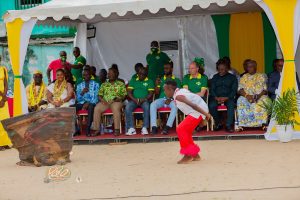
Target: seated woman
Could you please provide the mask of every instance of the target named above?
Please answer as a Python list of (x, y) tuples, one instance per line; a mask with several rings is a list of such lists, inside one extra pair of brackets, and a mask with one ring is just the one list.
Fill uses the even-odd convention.
[(248, 73), (244, 74), (242, 78), (240, 79), (238, 91), (241, 96), (238, 98), (237, 105), (238, 117), (239, 127), (261, 127), (266, 128), (268, 118), (267, 111), (261, 107), (262, 103), (269, 100), (267, 93), (267, 79), (265, 74), (257, 73), (257, 65), (256, 61), (252, 60), (248, 62), (246, 68)]
[(71, 101), (74, 96), (74, 91), (72, 86), (65, 78), (65, 73), (63, 69), (60, 69), (56, 71), (56, 81), (51, 84), (47, 87), (47, 92), (48, 108), (64, 107), (68, 107), (72, 105)]

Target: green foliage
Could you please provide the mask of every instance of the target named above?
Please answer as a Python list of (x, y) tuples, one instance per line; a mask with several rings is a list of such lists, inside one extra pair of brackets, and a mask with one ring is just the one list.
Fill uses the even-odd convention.
[(264, 102), (261, 106), (262, 107), (267, 111), (269, 116), (276, 121), (278, 125), (286, 125), (284, 126), (290, 125), (294, 126), (295, 124), (299, 124), (295, 119), (296, 114), (300, 114), (298, 112), (298, 103), (297, 96), (300, 94), (293, 89), (288, 89), (287, 91), (283, 93), (283, 95), (276, 98), (276, 99), (277, 100)]

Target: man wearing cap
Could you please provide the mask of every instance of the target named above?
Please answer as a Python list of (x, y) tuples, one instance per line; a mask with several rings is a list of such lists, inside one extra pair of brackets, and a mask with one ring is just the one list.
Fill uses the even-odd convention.
[(44, 83), (43, 82), (43, 76), (41, 71), (36, 70), (33, 75), (33, 82), (29, 85), (26, 88), (26, 92), (28, 103), (28, 111), (31, 112), (32, 112), (44, 109), (47, 107), (46, 87)]
[[(67, 53), (64, 51), (59, 52), (60, 58), (51, 62), (48, 67), (47, 71), (48, 85), (50, 85), (55, 79), (56, 81), (56, 72), (58, 69), (62, 69), (70, 71), (71, 69), (70, 63), (68, 62), (67, 61)], [(52, 70), (52, 80), (50, 76)]]
[(152, 80), (156, 80), (156, 78), (161, 77), (164, 75), (164, 66), (165, 64), (170, 62), (171, 60), (166, 53), (160, 51), (159, 45), (158, 41), (152, 41), (151, 44), (151, 52), (147, 55), (146, 59), (148, 67), (148, 78)]
[(82, 72), (83, 72), (83, 68), (86, 64), (86, 60), (80, 53), (80, 49), (78, 47), (74, 47), (73, 52), (74, 57), (75, 55), (75, 61), (73, 65), (71, 65), (71, 72), (76, 85), (77, 85), (83, 81)]

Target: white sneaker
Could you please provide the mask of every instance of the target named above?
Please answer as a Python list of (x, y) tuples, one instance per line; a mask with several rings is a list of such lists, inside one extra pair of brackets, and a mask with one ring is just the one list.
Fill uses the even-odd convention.
[(129, 136), (134, 135), (136, 134), (136, 130), (133, 128), (129, 128), (129, 129), (125, 135)]
[(149, 134), (147, 128), (145, 127), (143, 127), (141, 131), (141, 134), (144, 135), (148, 135)]

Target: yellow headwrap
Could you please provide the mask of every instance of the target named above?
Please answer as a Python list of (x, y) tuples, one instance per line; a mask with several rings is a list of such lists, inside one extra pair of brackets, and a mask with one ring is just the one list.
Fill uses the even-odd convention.
[(33, 74), (36, 75), (37, 74), (41, 74), (42, 76), (42, 72), (39, 70), (35, 70)]

